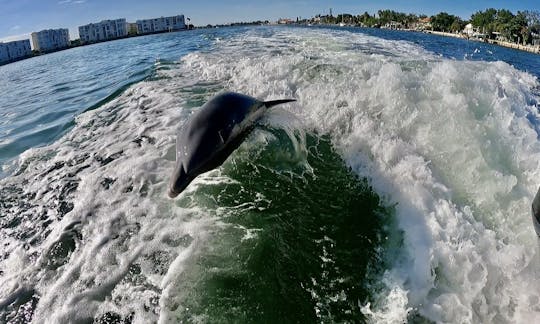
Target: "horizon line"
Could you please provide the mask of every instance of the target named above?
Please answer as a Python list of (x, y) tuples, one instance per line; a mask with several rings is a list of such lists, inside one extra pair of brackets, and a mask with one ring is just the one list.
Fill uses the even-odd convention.
[[(0, 43), (4, 42), (9, 42), (23, 40), (31, 40), (31, 34), (35, 32), (39, 32), (45, 30), (54, 29), (66, 29), (70, 30), (70, 27), (61, 27), (57, 28), (46, 28), (39, 31), (33, 31), (15, 35), (12, 35), (0, 38)], [(208, 25), (224, 25), (231, 24), (240, 23), (240, 21), (231, 21), (224, 23), (217, 23), (209, 24), (195, 25), (195, 27), (204, 27)], [(392, 9), (379, 9), (373, 13), (373, 16), (378, 16), (378, 11), (385, 10), (390, 10), (401, 13), (406, 13)], [(106, 19), (101, 19), (98, 23), (102, 21), (120, 19), (126, 19), (126, 23), (129, 23), (126, 18), (104, 18)], [(440, 11), (439, 14), (444, 12), (458, 17), (465, 21), (470, 20), (470, 16), (467, 20), (457, 15), (455, 15), (447, 11)], [(422, 13), (410, 12), (407, 14), (424, 15), (431, 17), (437, 14), (431, 15), (432, 16)], [(276, 22), (282, 19), (293, 19), (297, 16), (292, 16), (292, 18), (276, 18)], [(88, 24), (92, 24), (94, 22), (90, 22), (76, 27), (76, 31), (80, 27)], [(344, 14), (351, 14), (346, 12), (342, 12), (338, 13), (334, 13), (337, 15)], [(136, 19), (135, 22), (138, 20), (155, 19), (153, 18), (144, 18), (140, 19)], [(71, 38), (71, 32), (70, 35), (70, 40), (75, 40), (80, 38)], [(183, 15), (186, 19), (188, 16), (182, 13), (177, 15)], [(491, 8), (492, 7), (486, 7), (484, 11)], [(271, 19), (264, 19), (268, 21), (274, 21)], [(363, 14), (360, 12), (356, 14), (358, 15)], [(167, 17), (163, 15), (159, 17)], [(513, 14), (515, 12), (509, 11)], [(469, 15), (472, 16), (473, 12)]]

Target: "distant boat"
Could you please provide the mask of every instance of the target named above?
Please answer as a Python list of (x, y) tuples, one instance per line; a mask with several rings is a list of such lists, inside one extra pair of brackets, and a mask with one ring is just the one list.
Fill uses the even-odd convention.
[(346, 26), (346, 24), (342, 22), (338, 24), (340, 25), (338, 26), (342, 27)]

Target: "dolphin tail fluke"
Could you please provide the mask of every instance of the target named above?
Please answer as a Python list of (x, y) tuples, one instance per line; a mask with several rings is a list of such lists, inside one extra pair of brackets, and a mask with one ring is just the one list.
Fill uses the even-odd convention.
[(533, 201), (532, 206), (532, 215), (534, 228), (538, 236), (540, 237), (540, 188)]
[(295, 99), (283, 99), (279, 100), (275, 100), (269, 101), (264, 102), (264, 105), (268, 108), (270, 108), (274, 106), (290, 102), (293, 102), (297, 100)]

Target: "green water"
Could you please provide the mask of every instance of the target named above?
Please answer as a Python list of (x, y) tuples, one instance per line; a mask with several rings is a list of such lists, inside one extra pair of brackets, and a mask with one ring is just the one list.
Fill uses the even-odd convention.
[[(378, 196), (372, 191), (367, 182), (350, 172), (336, 153), (328, 140), (308, 135), (306, 141), (308, 149), (304, 157), (298, 158), (285, 131), (271, 130), (277, 138), (260, 150), (240, 149), (225, 166), (223, 172), (236, 183), (202, 187), (197, 193), (199, 204), (202, 200), (209, 211), (218, 211), (215, 215), (221, 224), (196, 260), (183, 279), (189, 291), (176, 313), (179, 321), (190, 322), (197, 320), (215, 323), (271, 323), (357, 322), (363, 319), (358, 304), (364, 304), (370, 294), (366, 286), (375, 287), (369, 279), (385, 267), (381, 252), (386, 240), (391, 209), (383, 207)], [(190, 198), (185, 198), (179, 204), (190, 204)], [(250, 229), (253, 235), (247, 238), (245, 229)]]
[[(420, 34), (356, 28), (312, 28), (258, 27), (213, 29), (139, 37), (77, 48), (2, 66), (0, 136), (0, 323), (352, 323), (422, 323), (534, 323), (540, 315), (538, 244), (531, 222), (530, 204), (538, 188), (539, 169), (538, 57), (479, 43)], [(293, 97), (298, 102), (275, 109), (221, 167), (197, 178), (177, 199), (169, 199), (166, 192), (174, 165), (176, 135), (191, 114), (219, 91), (237, 91), (265, 100)]]

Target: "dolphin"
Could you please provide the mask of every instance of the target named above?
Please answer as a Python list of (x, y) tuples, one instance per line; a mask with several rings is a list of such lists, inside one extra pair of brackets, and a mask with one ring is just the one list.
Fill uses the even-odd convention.
[(168, 195), (171, 199), (177, 196), (199, 175), (221, 166), (232, 152), (237, 149), (254, 128), (257, 122), (263, 115), (268, 108), (285, 103), (295, 101), (295, 99), (287, 99), (268, 101), (261, 101), (249, 96), (232, 92), (226, 92), (217, 95), (204, 104), (201, 108), (196, 111), (178, 133), (176, 145), (176, 164), (169, 185)]
[(540, 238), (540, 187), (533, 201), (532, 206), (532, 215), (533, 225), (536, 233), (539, 238)]

